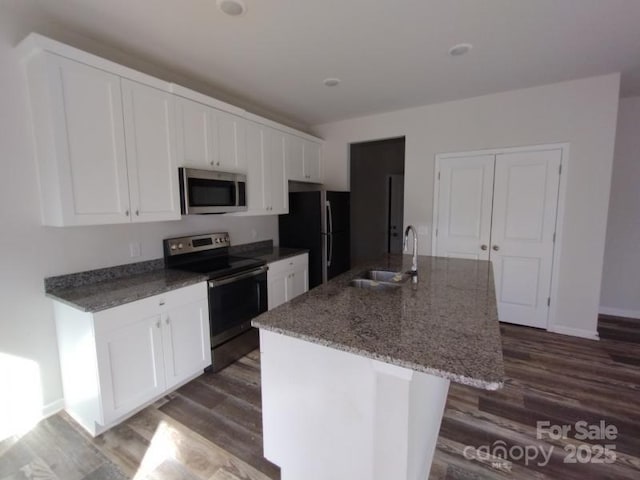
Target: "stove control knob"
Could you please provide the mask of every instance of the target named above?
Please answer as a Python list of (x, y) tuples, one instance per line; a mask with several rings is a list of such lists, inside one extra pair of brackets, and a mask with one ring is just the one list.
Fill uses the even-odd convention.
[(220, 238), (218, 237), (215, 238), (215, 243), (220, 243)]
[(171, 244), (171, 250), (176, 250), (177, 248), (176, 244)]
[(182, 249), (183, 248), (183, 244), (182, 243), (178, 243), (178, 244), (177, 248), (180, 249)]
[(226, 236), (225, 239), (226, 242), (229, 242), (229, 236)]

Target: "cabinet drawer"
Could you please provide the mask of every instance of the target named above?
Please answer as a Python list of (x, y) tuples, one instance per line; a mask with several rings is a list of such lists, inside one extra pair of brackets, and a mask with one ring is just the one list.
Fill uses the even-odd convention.
[(285, 271), (289, 271), (301, 266), (306, 266), (308, 263), (308, 255), (306, 252), (305, 254), (299, 255), (274, 262), (269, 264), (269, 272), (275, 274), (280, 273)]
[(145, 318), (152, 315), (163, 313), (178, 306), (195, 302), (199, 300), (207, 298), (207, 285), (205, 281), (197, 284), (184, 287), (157, 295), (145, 298), (99, 312), (94, 315), (94, 322), (95, 334), (98, 335), (112, 331), (123, 327), (136, 321), (140, 318)]

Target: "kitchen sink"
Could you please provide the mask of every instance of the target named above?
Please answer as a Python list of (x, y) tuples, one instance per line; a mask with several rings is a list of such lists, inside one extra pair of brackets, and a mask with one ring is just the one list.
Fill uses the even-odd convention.
[(387, 271), (383, 270), (368, 270), (363, 273), (360, 278), (372, 280), (380, 282), (385, 282), (400, 283), (404, 282), (410, 278), (408, 274), (400, 272)]
[(401, 288), (401, 285), (397, 283), (380, 281), (364, 278), (351, 279), (350, 286), (357, 288), (376, 290), (391, 290)]

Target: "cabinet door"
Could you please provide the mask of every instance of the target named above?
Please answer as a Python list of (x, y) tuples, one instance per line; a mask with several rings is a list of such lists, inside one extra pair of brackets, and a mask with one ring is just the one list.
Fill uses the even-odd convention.
[(305, 181), (304, 172), (304, 144), (302, 139), (293, 135), (285, 134), (285, 151), (287, 176), (288, 180), (301, 181)]
[(246, 171), (247, 167), (245, 144), (246, 140), (245, 135), (245, 126), (244, 119), (228, 113), (220, 111), (214, 111), (216, 118), (217, 137), (218, 147), (218, 157), (216, 161), (216, 166), (222, 170), (239, 171)]
[(491, 220), (495, 155), (481, 155), (480, 156), (460, 157), (440, 160), (438, 187), (437, 232), (436, 255), (438, 256), (488, 260), (491, 229)]
[[(161, 319), (159, 313), (122, 326), (117, 329), (101, 333), (96, 339), (97, 358), (103, 413), (103, 422), (107, 423), (127, 413), (162, 393), (165, 388), (165, 378), (162, 348)], [(96, 314), (96, 322), (108, 323), (113, 319), (129, 313), (128, 308), (117, 308)], [(139, 314), (135, 305), (131, 311), (133, 316)]]
[(176, 157), (175, 103), (173, 95), (139, 83), (123, 79), (122, 83), (128, 166), (132, 214), (133, 221), (139, 222), (150, 221), (177, 220), (181, 218), (180, 211), (178, 176)]
[[(120, 77), (84, 64), (49, 54), (46, 58), (47, 75), (49, 80), (51, 111), (58, 165), (59, 191), (61, 198), (61, 224), (66, 225), (81, 225), (123, 223), (129, 222), (129, 190), (127, 172)], [(41, 178), (47, 173), (40, 171), (41, 182), (57, 181), (55, 178)], [(43, 104), (33, 105), (34, 113), (44, 109)], [(42, 198), (43, 203), (53, 199)], [(32, 103), (39, 101), (37, 97), (32, 99)]]
[(211, 347), (207, 299), (173, 308), (163, 314), (163, 346), (166, 383), (166, 388), (169, 389), (196, 374), (211, 364)]
[(288, 270), (284, 270), (272, 271), (271, 268), (268, 272), (268, 309), (270, 310), (284, 303), (288, 300), (287, 295), (288, 278), (290, 273)]
[(254, 122), (247, 122), (246, 129), (247, 176), (247, 187), (248, 211), (254, 213), (267, 213), (270, 205), (271, 195), (270, 183), (267, 181), (269, 176), (268, 161), (268, 139), (266, 128)]
[(270, 213), (277, 214), (285, 214), (289, 212), (288, 203), (288, 183), (286, 171), (285, 146), (285, 135), (277, 130), (273, 129), (269, 129), (270, 142), (269, 143), (269, 170), (265, 171), (268, 177), (270, 188)]
[(212, 113), (213, 109), (203, 104), (176, 96), (176, 101), (178, 137), (178, 165), (194, 168), (209, 169), (215, 166), (217, 156), (214, 150), (215, 144), (212, 137), (217, 130), (215, 126), (216, 116)]
[(304, 266), (298, 266), (288, 275), (287, 282), (287, 301), (288, 301), (308, 291), (308, 267)]
[(304, 177), (306, 181), (317, 183), (321, 183), (321, 166), (320, 145), (311, 141), (305, 140), (304, 143)]

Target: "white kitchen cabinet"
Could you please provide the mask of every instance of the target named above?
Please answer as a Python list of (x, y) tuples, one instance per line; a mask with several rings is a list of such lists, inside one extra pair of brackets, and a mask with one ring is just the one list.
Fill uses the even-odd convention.
[(270, 310), (308, 291), (308, 253), (270, 263), (267, 276), (268, 286), (268, 309)]
[(65, 399), (65, 410), (90, 433), (95, 436), (123, 420), (170, 390), (200, 375), (211, 362), (211, 357), (206, 283), (204, 282), (95, 313), (83, 312), (60, 302), (54, 302), (55, 315)]
[(44, 225), (65, 226), (175, 220), (180, 218), (179, 193), (176, 163), (173, 97), (169, 94), (70, 59), (46, 52), (29, 57), (27, 72), (39, 170), (43, 221)]
[(289, 180), (314, 183), (322, 183), (321, 162), (321, 153), (320, 144), (294, 135), (286, 134), (285, 139), (285, 149), (287, 176)]
[(123, 109), (126, 138), (126, 148), (132, 222), (177, 220), (181, 218), (176, 153), (175, 103), (172, 95), (152, 87), (122, 78)]
[(218, 110), (214, 110), (216, 118), (215, 125), (217, 129), (218, 159), (216, 162), (216, 167), (224, 171), (234, 171), (245, 172), (247, 167), (246, 156), (245, 120), (238, 116)]
[(304, 142), (302, 138), (289, 134), (285, 134), (285, 151), (286, 161), (287, 179), (295, 181), (306, 181), (306, 178), (304, 170)]
[(37, 157), (39, 169), (43, 223), (51, 226), (106, 224), (129, 222), (130, 209), (120, 77), (69, 59), (47, 53), (42, 53), (32, 57), (26, 66)]
[(321, 153), (320, 144), (308, 140), (304, 140), (303, 149), (303, 161), (304, 175), (307, 182), (320, 183), (322, 182), (321, 166)]
[(218, 110), (202, 103), (176, 96), (177, 110), (179, 157), (178, 164), (185, 167), (236, 172), (245, 172), (247, 168), (246, 145), (245, 120), (239, 116)]
[(178, 162), (180, 166), (202, 169), (213, 169), (217, 160), (217, 155), (214, 148), (217, 142), (214, 137), (217, 133), (217, 126), (214, 125), (216, 118), (212, 113), (212, 108), (204, 104), (180, 97), (176, 97), (176, 106), (178, 130)]
[(196, 372), (202, 372), (207, 366), (211, 365), (211, 353), (209, 329), (208, 304), (207, 298), (202, 298), (197, 301), (176, 306), (167, 310), (162, 319), (164, 325), (162, 330), (163, 336), (164, 368), (166, 383), (165, 389), (170, 389), (186, 381)]
[(248, 177), (248, 214), (283, 214), (288, 213), (288, 184), (285, 171), (284, 144), (284, 134), (272, 128), (253, 122), (247, 122), (246, 129), (246, 142)]

